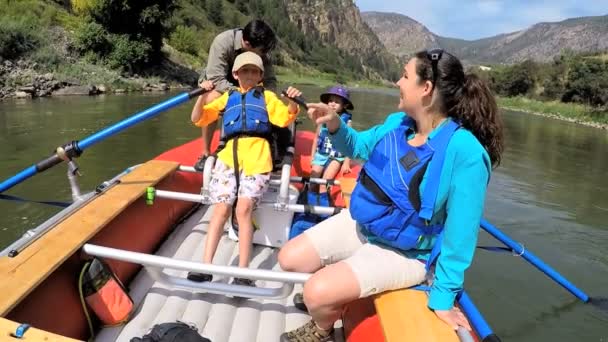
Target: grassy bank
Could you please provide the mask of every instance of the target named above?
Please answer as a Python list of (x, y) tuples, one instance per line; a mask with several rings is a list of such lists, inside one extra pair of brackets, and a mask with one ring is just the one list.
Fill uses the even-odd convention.
[(324, 73), (314, 69), (289, 68), (285, 67), (277, 66), (276, 71), (277, 79), (282, 83), (312, 85), (322, 87), (328, 87), (339, 83), (344, 84), (350, 87), (363, 88), (369, 89), (386, 88), (387, 86), (379, 82), (375, 82), (368, 80), (358, 80), (343, 78), (336, 74)]
[(608, 129), (608, 108), (596, 108), (584, 105), (571, 103), (565, 103), (557, 101), (540, 101), (522, 97), (497, 97), (499, 107), (510, 110), (520, 111), (533, 114), (556, 118), (564, 120), (601, 128)]

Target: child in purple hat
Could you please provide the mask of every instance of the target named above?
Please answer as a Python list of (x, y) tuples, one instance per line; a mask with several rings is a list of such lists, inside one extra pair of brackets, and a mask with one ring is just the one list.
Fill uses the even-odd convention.
[[(313, 156), (312, 165), (311, 177), (322, 177), (324, 179), (333, 179), (338, 175), (340, 171), (344, 174), (350, 173), (350, 159), (346, 157), (334, 148), (331, 143), (327, 129), (323, 126), (317, 126), (317, 135), (313, 143), (311, 154)], [(340, 84), (332, 87), (320, 96), (321, 102), (325, 103), (339, 114), (344, 122), (350, 127), (352, 116), (347, 110), (353, 110), (354, 106), (350, 100), (349, 90)], [(320, 193), (325, 193), (327, 190), (324, 185), (316, 189)]]

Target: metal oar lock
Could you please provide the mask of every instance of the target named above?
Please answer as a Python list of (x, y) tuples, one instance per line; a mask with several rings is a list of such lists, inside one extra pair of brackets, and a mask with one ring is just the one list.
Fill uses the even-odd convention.
[(71, 190), (72, 198), (74, 202), (78, 201), (82, 199), (82, 197), (77, 177), (82, 176), (80, 169), (74, 159), (82, 154), (82, 152), (78, 147), (78, 141), (73, 141), (69, 143), (58, 147), (57, 148), (55, 154), (60, 160), (67, 162), (68, 166), (67, 175), (69, 182)]

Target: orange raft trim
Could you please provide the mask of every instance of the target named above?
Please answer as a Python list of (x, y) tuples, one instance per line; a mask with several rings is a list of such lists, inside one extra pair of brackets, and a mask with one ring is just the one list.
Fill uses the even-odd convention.
[[(459, 339), (455, 331), (442, 321), (427, 307), (428, 299), (427, 294), (423, 291), (407, 289), (390, 291), (374, 296), (372, 307), (376, 309), (371, 314), (369, 307), (362, 306), (361, 300), (349, 304), (343, 316), (344, 327), (348, 342), (374, 342), (378, 341), (395, 342), (458, 342)], [(373, 301), (370, 297), (369, 302)]]

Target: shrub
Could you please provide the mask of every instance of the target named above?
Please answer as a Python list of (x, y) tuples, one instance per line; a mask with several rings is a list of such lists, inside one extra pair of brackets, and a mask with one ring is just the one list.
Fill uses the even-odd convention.
[(120, 69), (131, 73), (137, 70), (143, 64), (147, 63), (149, 54), (151, 49), (151, 46), (146, 39), (136, 40), (130, 40), (128, 35), (109, 35), (110, 41), (112, 45), (112, 50), (108, 55), (106, 61), (111, 68)]
[(188, 27), (179, 24), (171, 34), (169, 38), (169, 44), (178, 50), (187, 53), (194, 55), (198, 53), (200, 47), (199, 34), (194, 30)]
[(53, 69), (65, 62), (65, 58), (53, 45), (49, 44), (43, 46), (31, 54), (31, 59), (38, 64)]
[(101, 56), (105, 55), (111, 51), (112, 47), (108, 39), (108, 33), (103, 27), (103, 26), (95, 22), (87, 22), (79, 27), (79, 28), (75, 33), (75, 49), (82, 54), (84, 54), (91, 51)]
[(39, 46), (40, 40), (37, 34), (34, 26), (18, 21), (14, 21), (3, 17), (0, 21), (0, 57), (7, 59), (15, 59), (28, 52), (33, 50)]

